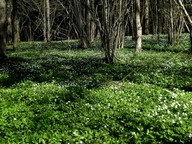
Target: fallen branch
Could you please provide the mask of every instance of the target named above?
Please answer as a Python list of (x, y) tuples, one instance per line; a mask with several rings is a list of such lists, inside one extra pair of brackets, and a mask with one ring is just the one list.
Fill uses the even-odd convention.
[(127, 88), (129, 87), (118, 83), (114, 81), (109, 81), (111, 82), (106, 82), (98, 84), (96, 87), (101, 87), (99, 86), (110, 84), (114, 84), (121, 87), (126, 87)]

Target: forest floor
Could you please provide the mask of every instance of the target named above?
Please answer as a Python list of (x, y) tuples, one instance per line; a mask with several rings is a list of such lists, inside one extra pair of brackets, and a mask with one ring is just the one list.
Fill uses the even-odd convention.
[(0, 143), (36, 143), (49, 144), (64, 143), (77, 144), (84, 143), (88, 144), (101, 143), (111, 144), (144, 143), (192, 143), (192, 56), (188, 53), (189, 47), (188, 35), (184, 35), (182, 43), (176, 46), (170, 46), (166, 44), (166, 36), (161, 36), (159, 41), (151, 40), (151, 36), (145, 36), (143, 42), (143, 52), (138, 54), (134, 54), (134, 42), (128, 37), (125, 42), (125, 49), (117, 49), (116, 62), (113, 64), (106, 64), (103, 60), (103, 53), (99, 47), (97, 42), (93, 43), (91, 47), (86, 49), (78, 49), (76, 41), (54, 42), (46, 44), (41, 42), (22, 42), (15, 53), (9, 46), (7, 51), (9, 58), (6, 60), (0, 60)]

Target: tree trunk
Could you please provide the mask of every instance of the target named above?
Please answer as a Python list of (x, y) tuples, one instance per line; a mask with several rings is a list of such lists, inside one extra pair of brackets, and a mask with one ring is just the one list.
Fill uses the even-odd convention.
[[(118, 38), (119, 37), (118, 45), (120, 45), (118, 47), (119, 49), (124, 48), (124, 44), (125, 34), (125, 22), (124, 21), (125, 17), (123, 9), (123, 6), (127, 5), (127, 2), (125, 1), (119, 1), (119, 13), (120, 17), (119, 18), (120, 20), (118, 34), (119, 34)], [(118, 20), (118, 17), (117, 18)]]
[(162, 1), (158, 1), (157, 4), (158, 2), (158, 40), (160, 40), (160, 37), (163, 31), (163, 27), (165, 24), (163, 22), (163, 14), (160, 9), (162, 9), (163, 3)]
[(136, 31), (135, 18), (135, 11), (134, 10), (135, 4), (134, 1), (131, 7), (131, 14), (129, 14), (130, 23), (131, 31), (132, 40), (135, 40), (136, 38)]
[(6, 35), (7, 39), (6, 37), (7, 41), (7, 44), (11, 44), (13, 42), (12, 35), (12, 28), (13, 30), (12, 25), (12, 15), (13, 11), (12, 13), (13, 9), (13, 0), (7, 0), (6, 6), (6, 10), (7, 14), (6, 12), (7, 17), (6, 15), (7, 19), (6, 17), (7, 21), (6, 19), (7, 27), (7, 37)]
[(173, 5), (172, 0), (169, 0), (169, 20), (170, 18), (169, 28), (168, 41), (170, 45), (174, 45), (175, 43), (175, 38), (174, 29), (174, 25), (173, 10)]
[(100, 20), (98, 25), (100, 25), (97, 27), (100, 27), (100, 31), (102, 47), (105, 53), (105, 57), (106, 63), (114, 63), (115, 53), (116, 49), (122, 47), (124, 43), (124, 35), (121, 34), (124, 33), (124, 27), (123, 18), (125, 11), (126, 7), (123, 2), (124, 1), (114, 0), (111, 4), (111, 1), (109, 0), (102, 0), (101, 3), (101, 13), (99, 16), (101, 17), (97, 18)]
[(89, 0), (83, 1), (75, 0), (71, 0), (70, 3), (72, 9), (71, 11), (73, 18), (74, 16), (74, 21), (72, 21), (77, 31), (77, 35), (79, 38), (79, 47), (81, 48), (85, 48), (89, 46), (91, 42), (91, 36), (90, 36), (92, 32), (91, 27), (91, 22), (90, 7), (91, 1)]
[(144, 20), (145, 24), (144, 23), (145, 26), (145, 34), (148, 35), (149, 33), (149, 0), (145, 0), (145, 22)]
[(50, 42), (51, 40), (51, 31), (50, 18), (50, 1), (48, 0), (46, 0), (46, 10), (47, 24), (47, 42)]
[(187, 18), (190, 25), (189, 28), (190, 26), (190, 37), (191, 49), (190, 47), (191, 54), (192, 52), (192, 20), (185, 7), (181, 0), (177, 0), (183, 11)]
[(153, 0), (153, 5), (152, 9), (153, 7), (153, 12), (152, 16), (154, 17), (152, 17), (153, 21), (152, 19), (153, 27), (153, 33), (152, 38), (153, 40), (157, 40), (158, 38), (158, 25), (159, 27), (158, 22), (158, 18), (159, 20), (158, 15), (158, 0)]
[(45, 0), (43, 2), (43, 32), (44, 38), (44, 42), (47, 42), (47, 27), (46, 14), (46, 4)]
[(12, 19), (13, 25), (12, 23), (13, 27), (13, 31), (12, 29), (13, 33), (13, 37), (12, 35), (13, 39), (13, 50), (16, 51), (18, 44), (18, 43), (20, 39), (20, 34), (19, 29), (20, 31), (19, 25), (19, 21), (20, 21), (18, 17), (18, 11), (17, 0), (13, 0), (13, 21)]
[(86, 0), (87, 7), (88, 7), (86, 11), (85, 10), (86, 15), (85, 13), (86, 17), (86, 21), (87, 25), (86, 28), (87, 33), (88, 41), (93, 42), (94, 40), (94, 36), (95, 38), (94, 34), (95, 36), (94, 31), (94, 24), (91, 18), (91, 14), (90, 9), (91, 9), (95, 6), (93, 5), (94, 3), (89, 0)]
[(5, 25), (6, 21), (6, 4), (5, 0), (1, 0), (0, 3), (0, 58), (5, 58), (7, 57), (5, 53), (6, 49), (6, 23)]
[(43, 3), (43, 28), (44, 42), (50, 42), (51, 41), (51, 37), (50, 34), (51, 36), (50, 32), (51, 33), (50, 18), (50, 4), (49, 0), (44, 0)]
[(141, 52), (142, 50), (142, 29), (141, 22), (140, 18), (141, 20), (140, 15), (140, 9), (141, 11), (140, 6), (140, 0), (135, 0), (136, 4), (136, 14), (135, 12), (136, 18), (136, 34), (137, 32), (136, 41), (136, 52)]

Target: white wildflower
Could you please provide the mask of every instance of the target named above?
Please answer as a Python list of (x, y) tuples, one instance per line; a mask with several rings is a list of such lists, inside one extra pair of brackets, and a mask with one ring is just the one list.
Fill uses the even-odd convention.
[(173, 119), (172, 121), (173, 125), (175, 122)]
[(189, 136), (189, 138), (192, 138), (192, 133), (190, 133)]
[(76, 131), (72, 133), (75, 135), (76, 137), (78, 134)]

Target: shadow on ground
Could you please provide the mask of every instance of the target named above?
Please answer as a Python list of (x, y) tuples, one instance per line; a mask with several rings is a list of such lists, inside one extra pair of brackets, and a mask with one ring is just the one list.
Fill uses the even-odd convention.
[[(0, 79), (0, 85), (3, 87), (9, 87), (15, 84), (25, 81), (33, 81), (38, 83), (55, 81), (61, 84), (72, 86), (84, 86), (90, 88), (97, 87), (99, 84), (112, 81), (128, 81), (138, 83), (144, 83), (153, 84), (167, 88), (179, 88), (187, 91), (191, 91), (191, 85), (190, 81), (192, 76), (192, 67), (167, 68), (167, 66), (161, 66), (156, 65), (156, 62), (151, 62), (150, 66), (148, 63), (138, 64), (122, 63), (108, 64), (104, 63), (103, 58), (83, 57), (73, 57), (63, 56), (55, 54), (48, 54), (50, 55), (41, 56), (31, 59), (16, 57), (11, 57), (5, 60), (1, 60), (0, 72), (3, 74)], [(132, 60), (137, 59), (137, 57), (133, 57)], [(159, 73), (156, 71), (160, 71)]]

